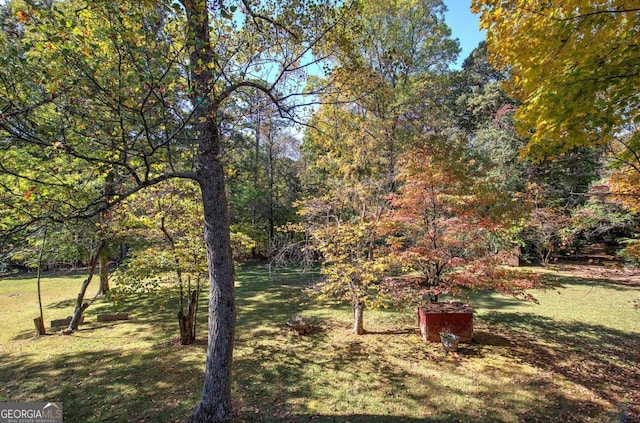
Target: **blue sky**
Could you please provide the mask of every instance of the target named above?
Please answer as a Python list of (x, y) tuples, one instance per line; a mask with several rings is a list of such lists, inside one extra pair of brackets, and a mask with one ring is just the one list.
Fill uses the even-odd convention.
[(443, 0), (448, 9), (445, 15), (446, 22), (452, 30), (452, 37), (459, 39), (461, 50), (456, 66), (459, 68), (464, 60), (471, 52), (485, 37), (484, 31), (480, 31), (479, 26), (479, 15), (474, 15), (470, 10), (470, 0)]

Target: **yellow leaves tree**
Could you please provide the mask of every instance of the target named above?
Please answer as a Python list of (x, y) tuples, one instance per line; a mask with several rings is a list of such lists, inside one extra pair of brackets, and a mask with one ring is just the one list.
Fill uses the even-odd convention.
[(381, 193), (381, 185), (352, 182), (334, 186), (329, 194), (306, 200), (303, 204), (299, 213), (303, 216), (305, 229), (309, 234), (309, 244), (307, 248), (318, 252), (322, 257), (321, 272), (325, 278), (312, 292), (320, 299), (332, 298), (350, 303), (353, 309), (354, 322), (353, 333), (364, 334), (363, 314), (366, 307), (382, 305), (378, 293), (378, 283), (389, 266), (384, 251), (385, 247), (381, 234), (381, 219), (387, 208), (386, 202)]
[(625, 167), (625, 168), (614, 171), (609, 178), (614, 195), (614, 199), (618, 201), (631, 211), (635, 213), (640, 213), (640, 172), (630, 167)]
[(608, 177), (608, 181), (611, 191), (614, 195), (612, 200), (617, 202), (627, 209), (635, 213), (640, 213), (640, 146), (638, 142), (638, 130), (636, 127), (635, 132), (635, 140), (633, 134), (620, 135), (620, 141), (616, 145), (611, 146), (609, 150), (613, 158), (610, 162), (611, 170)]
[(349, 301), (353, 308), (354, 324), (352, 332), (359, 335), (365, 333), (363, 321), (363, 313), (366, 305), (377, 302), (378, 283), (387, 266), (383, 256), (378, 257), (377, 236), (377, 224), (365, 222), (345, 222), (338, 225), (325, 225), (313, 234), (319, 242), (319, 250), (323, 255), (324, 259), (321, 271), (325, 278), (319, 289), (320, 297), (334, 298)]
[(505, 85), (512, 96), (521, 102), (515, 117), (519, 133), (529, 141), (522, 153), (535, 160), (541, 160), (585, 146), (603, 146), (614, 169), (609, 183), (614, 194), (618, 194), (624, 205), (636, 211), (640, 202), (636, 187), (640, 172), (640, 51), (640, 7), (636, 1), (624, 0), (574, 0), (558, 1), (524, 0), (472, 0), (472, 11), (481, 14), (481, 26), (487, 30), (487, 43), (491, 61), (500, 68), (508, 70), (510, 77)]
[(606, 145), (624, 141), (628, 153), (637, 152), (640, 142), (638, 127), (640, 123), (640, 74), (637, 67), (640, 62), (640, 8), (636, 2), (627, 0), (599, 0), (593, 1), (571, 0), (550, 2), (537, 0), (472, 0), (472, 11), (481, 14), (481, 26), (487, 30), (487, 42), (491, 59), (494, 64), (509, 71), (511, 76), (506, 85), (510, 93), (522, 103), (517, 112), (516, 119), (520, 132), (529, 138), (525, 153), (539, 160), (558, 152), (565, 152), (582, 145)]

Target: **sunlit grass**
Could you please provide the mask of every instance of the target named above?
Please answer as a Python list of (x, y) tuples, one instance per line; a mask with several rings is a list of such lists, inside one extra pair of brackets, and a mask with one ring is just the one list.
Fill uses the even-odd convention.
[[(492, 294), (474, 294), (469, 298), (476, 310), (475, 343), (461, 346), (458, 354), (446, 355), (439, 345), (425, 345), (417, 333), (416, 311), (365, 310), (365, 326), (369, 333), (363, 336), (351, 335), (351, 314), (349, 306), (310, 300), (303, 292), (318, 276), (288, 268), (270, 276), (263, 266), (247, 265), (240, 268), (236, 290), (238, 306), (233, 390), (237, 421), (315, 421), (362, 422), (431, 421), (435, 422), (598, 421), (615, 421), (630, 404), (637, 403), (640, 313), (630, 301), (639, 294), (639, 288), (551, 273), (547, 276), (556, 287), (536, 294), (538, 305)], [(171, 341), (178, 337), (175, 302), (162, 309), (151, 296), (140, 297), (123, 305), (132, 317), (129, 321), (98, 323), (94, 320), (97, 313), (115, 310), (111, 304), (99, 298), (87, 311), (87, 323), (72, 337), (54, 334), (47, 322), (70, 315), (83, 275), (45, 277), (42, 285), (48, 336), (34, 338), (33, 318), (38, 315), (34, 278), (0, 279), (0, 401), (63, 401), (66, 422), (132, 421), (181, 422), (197, 404), (202, 381), (206, 348), (203, 342), (186, 348)], [(309, 336), (297, 336), (287, 330), (285, 321), (297, 313), (312, 321), (315, 331)], [(199, 337), (204, 338), (206, 298), (202, 298), (199, 322)]]

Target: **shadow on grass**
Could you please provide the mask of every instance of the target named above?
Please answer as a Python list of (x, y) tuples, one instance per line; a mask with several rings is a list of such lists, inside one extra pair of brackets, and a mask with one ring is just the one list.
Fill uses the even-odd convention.
[(577, 263), (571, 264), (566, 263), (562, 264), (553, 264), (546, 267), (542, 266), (534, 266), (530, 269), (537, 270), (544, 274), (547, 281), (552, 285), (556, 285), (560, 287), (575, 285), (583, 285), (597, 287), (602, 287), (614, 290), (628, 292), (628, 287), (636, 287), (640, 286), (640, 269), (627, 269), (614, 266), (600, 265), (596, 265), (585, 263)]
[(180, 348), (159, 346), (147, 350), (107, 351), (85, 351), (77, 353), (57, 355), (44, 361), (39, 358), (0, 355), (3, 369), (0, 379), (3, 388), (0, 394), (0, 401), (50, 401), (63, 402), (64, 422), (141, 421), (173, 421), (188, 414), (191, 410), (194, 396), (198, 393), (202, 378), (202, 367), (200, 362), (185, 358)]
[(241, 416), (236, 420), (247, 423), (254, 422), (274, 423), (283, 422), (301, 422), (342, 423), (409, 423), (413, 422), (428, 423), (445, 423), (469, 421), (464, 415), (453, 413), (441, 417), (425, 418), (414, 418), (403, 416), (386, 416), (365, 414), (333, 415), (329, 416), (320, 414), (291, 414), (287, 414), (277, 418), (266, 417), (257, 415), (246, 419)]
[[(86, 275), (88, 269), (72, 269), (68, 270), (48, 271), (42, 273), (41, 278), (56, 278), (60, 277), (64, 278), (75, 277), (82, 277)], [(22, 271), (16, 272), (9, 274), (0, 275), (0, 283), (4, 281), (14, 281), (18, 280), (21, 281), (25, 279), (37, 279), (37, 271), (35, 270), (33, 271)]]
[[(278, 342), (274, 344), (244, 340), (242, 349), (249, 349), (248, 353), (235, 358), (237, 415), (238, 421), (247, 422), (305, 422), (309, 421), (332, 422), (440, 422), (461, 421), (463, 415), (454, 412), (434, 419), (415, 418), (398, 415), (391, 406), (395, 400), (419, 409), (425, 398), (407, 390), (404, 384), (410, 373), (394, 367), (380, 358), (386, 353), (381, 345), (370, 346), (364, 338), (353, 339), (334, 345), (326, 335), (327, 331), (320, 331), (302, 338), (291, 335), (278, 336)], [(371, 407), (362, 396), (369, 396), (368, 389), (374, 391), (385, 390), (387, 397), (382, 400), (390, 403), (386, 414), (354, 414), (353, 410), (359, 408), (355, 403), (362, 402), (361, 410), (386, 408), (382, 405)], [(314, 412), (317, 403), (325, 411)], [(323, 325), (331, 325), (331, 321), (323, 321)], [(401, 400), (395, 395), (402, 393)]]
[(72, 313), (75, 303), (76, 299), (68, 299), (51, 304), (47, 305), (45, 309), (70, 309)]
[[(275, 275), (268, 281), (263, 274), (243, 271), (245, 277), (237, 289), (239, 308), (234, 391), (238, 421), (291, 422), (319, 421), (326, 422), (379, 422), (414, 421), (433, 422), (466, 421), (533, 421), (582, 422), (593, 416), (608, 416), (610, 411), (597, 395), (613, 403), (632, 392), (637, 381), (632, 340), (628, 334), (605, 328), (581, 325), (582, 336), (570, 325), (530, 314), (503, 313), (482, 318), (485, 327), (476, 332), (476, 344), (462, 346), (456, 358), (443, 355), (439, 349), (410, 342), (416, 329), (369, 331), (367, 336), (348, 335), (350, 325), (344, 321), (321, 319), (315, 322), (322, 328), (309, 336), (294, 337), (283, 328), (286, 319), (305, 310), (297, 302), (298, 291), (289, 288), (306, 286), (307, 282), (299, 274)], [(473, 359), (477, 364), (496, 351), (503, 357), (516, 357), (541, 373), (525, 376), (517, 363), (501, 368), (486, 368), (483, 372), (496, 372), (496, 381), (487, 380), (470, 391), (468, 386), (474, 384), (474, 377), (466, 377), (459, 367)], [(569, 395), (561, 383), (548, 377), (563, 377), (597, 393), (595, 399)], [(504, 310), (521, 302), (516, 299), (501, 297), (492, 300), (491, 308)], [(463, 398), (476, 408), (441, 404), (434, 398)], [(535, 327), (542, 333), (550, 332), (550, 344), (541, 345), (529, 331)], [(605, 344), (604, 349), (595, 354), (584, 342), (584, 333), (588, 333), (594, 345)], [(533, 393), (536, 399), (516, 395), (507, 387), (514, 380), (518, 392)], [(418, 369), (433, 365), (438, 377), (428, 377)], [(575, 350), (570, 357), (570, 364), (563, 363), (560, 356), (568, 351)], [(450, 372), (454, 378), (467, 381), (457, 385), (446, 380)], [(576, 373), (571, 370), (586, 364), (589, 369)], [(408, 417), (404, 414), (427, 414), (420, 418)], [(596, 374), (588, 378), (581, 377), (590, 370)], [(336, 339), (336, 331), (345, 335)], [(353, 412), (359, 408), (366, 412)]]
[(407, 335), (419, 333), (419, 330), (414, 328), (405, 328), (407, 329), (386, 330), (380, 331), (368, 330), (367, 329), (363, 335)]
[[(241, 341), (253, 347), (250, 354), (235, 360), (239, 370), (240, 397), (268, 415), (274, 416), (272, 420), (257, 411), (255, 415), (243, 414), (245, 421), (302, 421), (310, 420), (329, 421), (402, 421), (402, 416), (351, 415), (344, 417), (306, 414), (303, 406), (298, 406), (299, 413), (291, 416), (286, 413), (292, 403), (327, 400), (318, 394), (316, 374), (324, 372), (348, 372), (352, 380), (336, 380), (333, 390), (343, 389), (345, 383), (357, 386), (367, 379), (385, 381), (391, 391), (405, 391), (402, 401), (412, 406), (423, 407), (431, 401), (427, 395), (406, 393), (405, 381), (417, 376), (389, 363), (384, 358), (388, 351), (378, 343), (370, 344), (367, 338), (383, 336), (388, 345), (414, 335), (415, 329), (369, 331), (366, 337), (337, 344), (322, 332), (313, 335), (306, 340), (286, 340), (273, 331), (260, 331), (253, 334), (262, 337), (275, 336), (274, 343), (247, 340)], [(515, 356), (517, 360), (556, 377), (564, 378), (588, 390), (596, 391), (600, 397), (614, 404), (624, 398), (633, 405), (639, 399), (632, 393), (640, 391), (638, 384), (638, 341), (630, 334), (602, 326), (558, 321), (533, 314), (505, 313), (509, 308), (521, 306), (521, 299), (484, 295), (482, 307), (503, 312), (486, 316), (480, 320), (490, 327), (476, 331), (476, 344), (460, 347), (460, 360), (486, 357), (489, 349), (496, 349), (505, 356)], [(295, 306), (295, 292), (288, 291), (276, 275), (273, 281), (260, 281), (258, 272), (250, 285), (242, 285), (238, 290), (238, 296), (249, 312), (239, 319), (241, 328), (253, 325), (278, 325), (300, 310)], [(521, 383), (527, 390), (546, 393), (534, 402), (523, 399), (517, 417), (524, 421), (547, 417), (558, 421), (586, 421), (588, 415), (606, 415), (608, 410), (598, 399), (572, 397), (553, 391), (554, 381), (535, 379)], [(615, 285), (578, 278), (563, 277), (552, 281), (552, 287), (558, 288), (572, 284), (588, 285), (601, 284), (616, 290)], [(476, 397), (488, 403), (500, 403), (499, 392), (504, 392), (504, 386), (496, 386), (494, 391), (484, 388)], [(470, 421), (468, 415), (451, 411), (445, 418), (425, 418), (420, 421)], [(431, 380), (422, 380), (424, 385), (435, 391), (456, 390), (448, 386), (444, 387)], [(431, 355), (419, 350), (410, 352), (424, 360), (439, 360)], [(294, 274), (286, 285), (303, 286), (303, 282), (296, 283)], [(513, 369), (512, 380), (522, 380), (522, 374)], [(476, 421), (493, 421), (496, 416), (487, 416)], [(415, 363), (416, 357), (402, 357)], [(321, 379), (330, 387), (334, 382)], [(306, 367), (314, 367), (318, 369), (310, 372)], [(329, 320), (320, 324), (332, 325)], [(510, 371), (501, 369), (503, 375)], [(465, 395), (461, 389), (457, 395)]]
[[(172, 298), (162, 304), (152, 292), (128, 297), (121, 304), (116, 305), (104, 297), (97, 298), (84, 313), (84, 321), (74, 335), (80, 337), (84, 336), (103, 328), (113, 328), (117, 326), (130, 326), (130, 330), (122, 333), (122, 338), (139, 333), (139, 339), (149, 341), (155, 340), (160, 341), (179, 337), (179, 328), (177, 314), (179, 307), (179, 298)], [(197, 330), (196, 337), (206, 337), (208, 298), (207, 287), (204, 287), (199, 299), (198, 313), (196, 318)], [(72, 316), (76, 300), (66, 300), (45, 306), (45, 319), (48, 310), (66, 308), (68, 311), (67, 316)], [(124, 312), (129, 313), (129, 320), (98, 322), (97, 318), (98, 314)], [(26, 340), (34, 337), (34, 330), (28, 329), (17, 334), (11, 339), (16, 340)], [(59, 333), (66, 326), (50, 327), (50, 321), (44, 321), (48, 335)], [(91, 301), (92, 297), (87, 297), (87, 301)]]
[(288, 319), (302, 310), (302, 303), (305, 296), (301, 290), (309, 287), (319, 279), (318, 272), (304, 272), (298, 269), (280, 269), (276, 272), (272, 272), (270, 277), (267, 269), (263, 265), (254, 264), (243, 266), (237, 276), (238, 282), (235, 289), (237, 302), (237, 326), (250, 328), (265, 325), (273, 325), (284, 326)]
[(509, 347), (509, 352), (518, 360), (565, 378), (587, 389), (596, 391), (603, 398), (613, 403), (622, 398), (626, 399), (636, 420), (626, 421), (640, 421), (640, 340), (636, 335), (616, 330), (608, 327), (577, 322), (557, 321), (553, 319), (529, 313), (509, 313), (501, 312), (484, 315), (480, 320), (493, 329), (489, 332), (483, 331), (477, 338), (479, 349), (484, 345), (503, 345)]
[[(269, 277), (263, 266), (243, 266), (236, 289), (238, 308), (233, 391), (237, 422), (453, 422), (536, 421), (579, 422), (608, 414), (599, 397), (614, 401), (638, 391), (638, 341), (629, 334), (602, 327), (577, 323), (561, 322), (531, 314), (501, 313), (482, 316), (474, 345), (463, 346), (457, 356), (446, 356), (436, 347), (424, 345), (411, 330), (369, 332), (367, 336), (349, 335), (350, 324), (341, 320), (317, 317), (311, 323), (317, 328), (310, 336), (295, 336), (284, 327), (287, 319), (306, 310), (300, 303), (301, 288), (308, 286), (315, 276), (293, 271), (279, 272)], [(202, 381), (206, 345), (180, 347), (167, 341), (178, 336), (174, 304), (168, 304), (165, 311), (159, 311), (154, 298), (141, 296), (129, 302), (123, 310), (132, 313), (132, 321), (87, 325), (71, 338), (94, 337), (108, 345), (122, 342), (118, 338), (148, 338), (152, 347), (86, 350), (52, 356), (18, 355), (0, 351), (0, 401), (63, 401), (66, 422), (131, 421), (164, 422), (184, 420), (198, 403)], [(570, 396), (559, 388), (554, 377), (565, 378), (596, 394), (592, 397)], [(513, 358), (545, 373), (524, 376)], [(110, 304), (102, 303), (86, 311), (89, 319), (97, 313), (114, 310)], [(201, 296), (199, 325), (206, 325), (206, 295)], [(492, 366), (492, 354), (506, 358)], [(117, 336), (111, 337), (107, 329), (118, 326)], [(437, 401), (451, 398), (459, 402), (450, 404)], [(535, 395), (513, 395), (514, 390)]]
[[(628, 294), (633, 284), (618, 280), (609, 279), (605, 277), (600, 277), (596, 274), (592, 277), (580, 277), (563, 274), (551, 273), (543, 274), (543, 286), (537, 289), (528, 291), (534, 298), (542, 292), (547, 291), (561, 293), (563, 289), (574, 287), (582, 287), (589, 289), (601, 288), (602, 292), (613, 291)], [(498, 311), (520, 310), (523, 304), (534, 304), (530, 301), (525, 299), (512, 297), (486, 291), (472, 291), (466, 293), (464, 298), (477, 309), (495, 310)], [(554, 266), (549, 270), (562, 271), (561, 266)], [(527, 270), (543, 269), (540, 265), (535, 267), (531, 267)], [(591, 266), (581, 266), (590, 270)], [(442, 299), (449, 299), (445, 295)], [(573, 267), (581, 267), (579, 264)], [(580, 274), (586, 274), (583, 270)]]
[[(29, 349), (37, 348), (38, 354), (11, 354), (11, 344), (0, 346), (0, 401), (62, 401), (65, 422), (142, 422), (159, 422), (182, 421), (194, 410), (201, 391), (206, 349), (207, 292), (201, 296), (196, 345), (182, 346), (175, 342), (179, 335), (177, 316), (177, 299), (170, 301), (162, 308), (152, 294), (130, 297), (120, 308), (101, 298), (85, 311), (85, 321), (76, 332), (68, 336), (60, 335), (47, 326), (48, 336), (35, 338), (31, 329), (17, 335), (14, 340), (31, 345)], [(130, 321), (96, 322), (97, 314), (123, 311), (130, 312)]]
[(499, 310), (517, 309), (521, 307), (523, 303), (530, 303), (530, 301), (498, 294), (492, 295), (488, 295), (484, 292), (473, 292), (468, 295), (469, 303), (472, 304), (474, 309)]

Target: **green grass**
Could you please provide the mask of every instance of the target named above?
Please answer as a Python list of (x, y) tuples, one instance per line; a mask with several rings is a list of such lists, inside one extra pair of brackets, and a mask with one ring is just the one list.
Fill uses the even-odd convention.
[[(469, 299), (476, 310), (474, 345), (463, 345), (457, 354), (446, 355), (438, 345), (425, 345), (417, 334), (415, 311), (366, 310), (365, 326), (370, 332), (364, 336), (350, 335), (351, 315), (348, 306), (310, 301), (302, 291), (315, 277), (292, 268), (274, 274), (271, 279), (263, 266), (245, 265), (239, 272), (237, 285), (238, 319), (234, 357), (234, 404), (238, 421), (419, 422), (619, 421), (625, 411), (629, 421), (639, 418), (640, 363), (640, 313), (631, 302), (640, 296), (640, 288), (548, 271), (546, 276), (555, 288), (535, 294), (539, 305), (492, 294), (475, 294)], [(206, 352), (204, 341), (190, 347), (178, 346), (175, 302), (159, 308), (153, 296), (142, 296), (124, 305), (132, 317), (129, 321), (96, 323), (95, 315), (115, 308), (100, 298), (87, 310), (86, 323), (72, 336), (52, 334), (35, 339), (32, 319), (38, 315), (35, 278), (0, 279), (0, 401), (63, 401), (66, 422), (160, 422), (183, 421), (198, 402)], [(42, 280), (46, 322), (70, 315), (83, 275), (51, 275)], [(298, 313), (312, 320), (315, 330), (310, 336), (295, 336), (285, 328), (285, 320)], [(205, 336), (206, 298), (201, 298), (199, 337)]]

